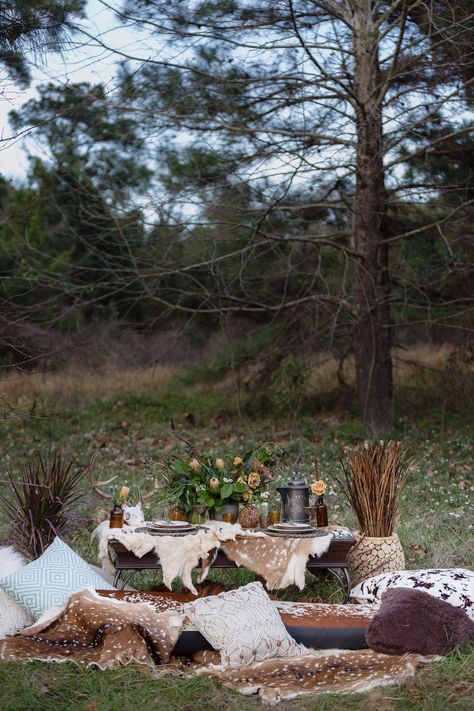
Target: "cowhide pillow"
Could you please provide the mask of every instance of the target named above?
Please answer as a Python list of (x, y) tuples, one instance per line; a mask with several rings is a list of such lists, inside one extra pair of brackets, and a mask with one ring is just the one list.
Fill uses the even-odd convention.
[(370, 622), (365, 635), (368, 646), (375, 651), (385, 654), (401, 655), (405, 653), (416, 653), (425, 655), (444, 654), (458, 646), (463, 647), (474, 640), (474, 623), (464, 611), (425, 592), (419, 590), (403, 588), (395, 588), (386, 591), (382, 596), (382, 603), (379, 611)]
[(355, 601), (367, 604), (380, 604), (383, 593), (389, 589), (402, 587), (420, 590), (463, 610), (474, 620), (474, 572), (464, 569), (459, 568), (455, 569), (440, 569), (410, 570), (386, 573), (370, 578), (352, 589), (351, 596)]
[(276, 657), (291, 657), (307, 652), (306, 648), (295, 641), (288, 633), (277, 610), (260, 582), (254, 582), (237, 589), (198, 599), (183, 606), (183, 612), (211, 645), (216, 650), (220, 652), (222, 664), (235, 667)]

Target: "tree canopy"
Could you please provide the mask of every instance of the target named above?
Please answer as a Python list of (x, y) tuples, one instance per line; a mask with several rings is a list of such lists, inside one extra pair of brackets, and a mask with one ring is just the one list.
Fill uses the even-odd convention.
[[(113, 5), (118, 23), (132, 32), (139, 28), (141, 52), (127, 48), (117, 52), (118, 70), (116, 89), (77, 83), (60, 90), (53, 83), (39, 88), (39, 97), (11, 116), (15, 130), (33, 124), (44, 154), (32, 156), (27, 188), (6, 190), (4, 201), (5, 271), (11, 270), (11, 250), (27, 244), (28, 284), (35, 283), (35, 304), (44, 293), (59, 323), (71, 323), (71, 313), (80, 313), (79, 325), (88, 319), (117, 317), (142, 326), (200, 321), (210, 332), (218, 319), (243, 317), (260, 324), (282, 326), (273, 331), (282, 352), (308, 346), (355, 354), (359, 408), (371, 433), (390, 428), (393, 391), (391, 357), (393, 345), (421, 331), (433, 339), (454, 330), (468, 335), (472, 328), (473, 237), (472, 110), (474, 2), (366, 1), (267, 0), (189, 1), (127, 0)], [(20, 269), (12, 304), (20, 305), (28, 292)], [(96, 46), (107, 50), (107, 35), (94, 38)], [(80, 12), (76, 3), (62, 3), (63, 11)], [(32, 202), (33, 210), (17, 209), (18, 201)]]

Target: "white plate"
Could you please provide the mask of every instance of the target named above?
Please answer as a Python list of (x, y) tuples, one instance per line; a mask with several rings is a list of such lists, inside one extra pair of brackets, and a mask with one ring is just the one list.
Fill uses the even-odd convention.
[(266, 530), (270, 532), (273, 532), (281, 534), (298, 534), (311, 533), (318, 529), (310, 526), (301, 528), (294, 527), (288, 528), (283, 528), (270, 525)]
[(192, 527), (190, 523), (186, 521), (177, 521), (159, 520), (157, 521), (153, 521), (149, 524), (155, 528), (161, 528), (174, 529), (185, 528)]
[(311, 524), (307, 523), (287, 522), (279, 522), (281, 523), (276, 523), (271, 526), (277, 529), (283, 529), (287, 530), (288, 529), (292, 530), (295, 529), (299, 529), (312, 528)]

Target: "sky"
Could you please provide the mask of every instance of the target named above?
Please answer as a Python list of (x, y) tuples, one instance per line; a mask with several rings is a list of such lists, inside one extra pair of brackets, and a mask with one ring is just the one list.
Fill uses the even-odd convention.
[(35, 65), (32, 71), (33, 79), (30, 88), (22, 89), (8, 81), (4, 82), (0, 75), (0, 83), (4, 89), (0, 95), (0, 136), (2, 140), (0, 147), (0, 174), (16, 182), (25, 177), (29, 165), (25, 149), (27, 143), (29, 150), (41, 156), (41, 147), (34, 140), (34, 132), (30, 132), (27, 137), (12, 138), (12, 133), (8, 120), (10, 110), (17, 109), (24, 103), (37, 95), (36, 88), (39, 84), (54, 81), (61, 84), (86, 81), (93, 83), (103, 82), (112, 88), (116, 71), (117, 55), (102, 49), (92, 40), (88, 38), (87, 34), (104, 39), (108, 45), (122, 51), (137, 51), (140, 47), (140, 37), (138, 32), (132, 33), (130, 29), (119, 28), (112, 12), (99, 0), (89, 0), (86, 7), (87, 19), (81, 23), (82, 31), (73, 40), (74, 46), (66, 51), (64, 56), (50, 55)]

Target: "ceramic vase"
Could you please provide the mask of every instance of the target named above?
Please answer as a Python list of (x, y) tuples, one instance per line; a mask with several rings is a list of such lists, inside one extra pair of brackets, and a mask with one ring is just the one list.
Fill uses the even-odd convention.
[(362, 535), (350, 551), (347, 557), (349, 564), (349, 569), (352, 585), (355, 586), (371, 577), (387, 572), (391, 572), (405, 569), (405, 559), (403, 549), (398, 536), (395, 532), (392, 536), (386, 537), (371, 537)]

